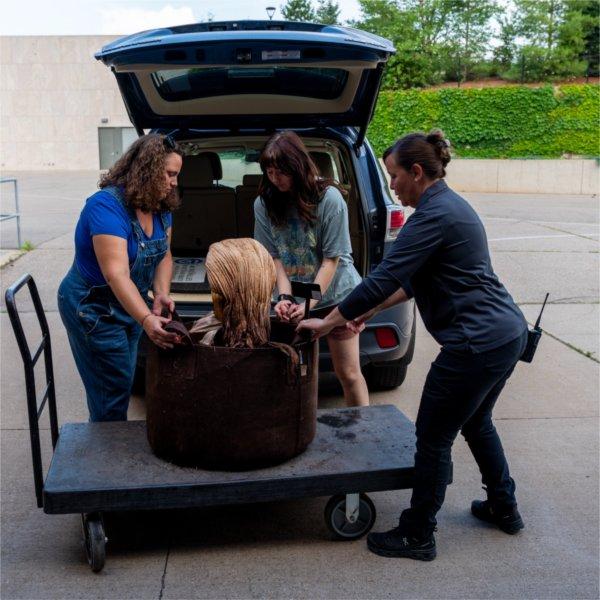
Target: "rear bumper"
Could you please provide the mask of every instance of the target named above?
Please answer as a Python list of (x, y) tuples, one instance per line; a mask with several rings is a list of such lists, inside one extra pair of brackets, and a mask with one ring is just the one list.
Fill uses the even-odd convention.
[[(361, 368), (370, 364), (395, 362), (401, 360), (406, 354), (409, 347), (414, 318), (414, 303), (410, 301), (383, 311), (367, 323), (365, 329), (360, 335), (360, 358)], [(376, 335), (376, 328), (386, 327), (395, 331), (398, 341), (397, 345), (390, 348), (381, 348), (377, 342)], [(322, 339), (320, 344), (319, 367), (321, 372), (328, 372), (333, 371), (331, 356), (326, 341)]]

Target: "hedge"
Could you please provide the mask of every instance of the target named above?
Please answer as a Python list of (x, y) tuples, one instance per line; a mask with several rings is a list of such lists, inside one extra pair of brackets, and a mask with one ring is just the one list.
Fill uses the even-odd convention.
[(368, 131), (368, 138), (379, 156), (396, 138), (413, 131), (428, 131), (434, 127), (441, 128), (451, 141), (455, 155), (461, 157), (492, 158), (559, 158), (566, 154), (594, 157), (600, 156), (599, 124), (600, 120), (600, 86), (595, 84), (570, 84), (557, 86), (548, 85), (536, 88), (517, 86), (477, 89), (446, 88), (430, 91), (413, 90), (399, 91), (381, 91), (375, 114)]

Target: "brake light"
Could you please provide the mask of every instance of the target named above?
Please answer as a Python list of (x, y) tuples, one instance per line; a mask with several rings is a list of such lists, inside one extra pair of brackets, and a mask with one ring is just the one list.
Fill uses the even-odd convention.
[(391, 241), (395, 240), (399, 232), (405, 221), (405, 217), (403, 209), (396, 205), (391, 205), (387, 207), (386, 239), (386, 241)]
[(395, 347), (398, 343), (398, 338), (395, 330), (389, 327), (375, 328), (375, 334), (377, 343), (382, 349)]

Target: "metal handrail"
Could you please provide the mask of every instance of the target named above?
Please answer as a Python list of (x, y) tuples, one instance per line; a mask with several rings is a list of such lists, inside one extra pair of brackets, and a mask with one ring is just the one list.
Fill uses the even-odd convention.
[(17, 233), (17, 238), (18, 248), (21, 248), (22, 244), (21, 240), (20, 223), (19, 198), (18, 200), (18, 186), (16, 178), (0, 178), (0, 184), (5, 183), (13, 183), (14, 185), (15, 213), (0, 213), (0, 222), (11, 219), (16, 219)]
[[(56, 447), (59, 435), (55, 391), (50, 336), (47, 322), (36, 285), (30, 274), (25, 274), (5, 291), (5, 298), (7, 310), (22, 358), (25, 372), (27, 403), (35, 489), (38, 508), (43, 506), (43, 471), (39, 432), (39, 419), (46, 403), (48, 404), (52, 445)], [(16, 305), (15, 295), (24, 285), (28, 286), (42, 334), (42, 341), (32, 356)], [(38, 408), (34, 367), (43, 352), (44, 357), (46, 381), (46, 385), (40, 406)]]

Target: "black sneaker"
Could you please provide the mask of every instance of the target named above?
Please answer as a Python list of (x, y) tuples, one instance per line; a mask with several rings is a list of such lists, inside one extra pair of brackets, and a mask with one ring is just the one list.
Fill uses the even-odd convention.
[(488, 500), (481, 501), (477, 500), (472, 502), (471, 509), (472, 514), (477, 518), (481, 520), (495, 525), (508, 534), (515, 534), (519, 531), (524, 528), (524, 523), (516, 507), (511, 507), (501, 511), (495, 512), (493, 508)]
[(402, 532), (400, 526), (389, 531), (377, 533), (370, 533), (367, 538), (367, 545), (369, 550), (378, 555), (388, 557), (403, 557), (426, 561), (432, 561), (436, 556), (436, 546), (433, 534), (420, 539), (408, 536)]

